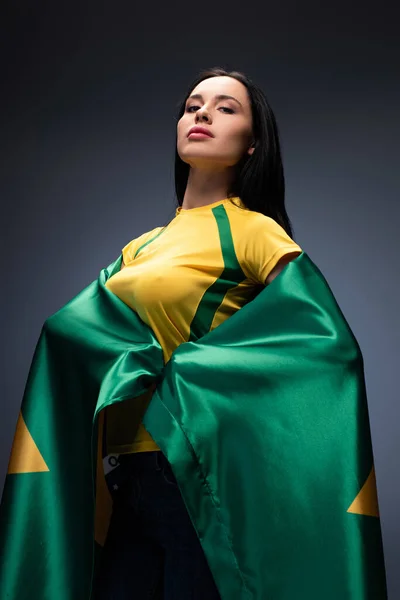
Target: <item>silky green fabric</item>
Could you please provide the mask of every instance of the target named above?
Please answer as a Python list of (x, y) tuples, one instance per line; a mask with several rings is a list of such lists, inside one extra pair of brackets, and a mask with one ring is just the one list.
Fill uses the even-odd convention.
[(380, 518), (364, 512), (360, 503), (356, 512), (347, 512), (372, 476), (373, 460), (361, 351), (322, 274), (304, 252), (285, 267), (281, 274), (253, 300), (211, 332), (197, 340), (179, 345), (164, 368), (161, 348), (152, 332), (131, 309), (105, 288), (105, 280), (120, 267), (121, 257), (101, 273), (99, 279), (46, 321), (35, 352), (22, 405), (23, 419), (50, 471), (7, 475), (1, 512), (0, 541), (1, 554), (0, 599), (89, 600), (93, 573), (93, 480), (98, 414), (105, 406), (138, 396), (155, 381), (158, 385), (144, 417), (144, 425), (169, 460), (223, 600), (383, 600), (387, 598)]

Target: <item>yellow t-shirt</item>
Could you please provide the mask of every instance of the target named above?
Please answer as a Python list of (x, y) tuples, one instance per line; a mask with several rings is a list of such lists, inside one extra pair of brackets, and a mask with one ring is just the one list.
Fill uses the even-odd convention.
[[(285, 254), (294, 252), (301, 253), (301, 249), (272, 218), (246, 208), (239, 197), (222, 199), (206, 206), (189, 209), (177, 208), (175, 217), (164, 227), (158, 227), (129, 242), (122, 250), (125, 268), (113, 275), (106, 283), (107, 287), (135, 311), (153, 331), (163, 350), (165, 364), (169, 360), (174, 350), (182, 343), (198, 339), (219, 325), (256, 296), (265, 284), (267, 276)], [(107, 432), (109, 452), (119, 453), (161, 450), (140, 422), (151, 396), (147, 395), (140, 409), (143, 413), (138, 417), (139, 403), (118, 405), (107, 410)]]

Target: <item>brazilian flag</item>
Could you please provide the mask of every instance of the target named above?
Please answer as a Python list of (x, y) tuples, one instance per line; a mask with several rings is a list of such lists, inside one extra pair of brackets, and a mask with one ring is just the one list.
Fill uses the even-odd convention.
[(362, 356), (357, 343), (323, 275), (304, 252), (286, 266), (279, 276), (239, 311), (203, 337), (181, 344), (164, 366), (162, 350), (151, 329), (141, 321), (137, 314), (104, 286), (108, 278), (121, 267), (121, 256), (81, 293), (46, 320), (35, 351), (18, 420), (0, 512), (0, 600), (90, 600), (100, 552), (106, 536), (111, 507), (106, 479), (109, 466), (119, 458), (103, 456), (104, 408), (129, 400), (140, 406), (148, 404), (143, 423), (169, 461), (223, 600), (383, 600), (387, 597), (381, 533)]

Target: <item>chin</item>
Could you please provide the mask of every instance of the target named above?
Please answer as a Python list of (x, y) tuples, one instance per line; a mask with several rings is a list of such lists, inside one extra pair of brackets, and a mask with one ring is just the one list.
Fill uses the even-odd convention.
[(198, 144), (196, 147), (192, 146), (188, 149), (182, 150), (178, 149), (178, 154), (182, 161), (195, 168), (205, 168), (209, 167), (212, 168), (217, 166), (221, 168), (229, 168), (234, 166), (238, 161), (238, 157), (230, 155), (228, 156), (219, 154), (214, 152), (210, 153), (209, 149), (204, 147), (200, 148)]

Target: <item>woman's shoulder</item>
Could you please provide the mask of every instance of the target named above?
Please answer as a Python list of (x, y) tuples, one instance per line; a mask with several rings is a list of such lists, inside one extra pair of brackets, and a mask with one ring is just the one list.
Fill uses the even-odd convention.
[(149, 241), (155, 236), (159, 234), (164, 228), (164, 226), (158, 226), (136, 237), (131, 240), (122, 248), (122, 253), (125, 266), (126, 265), (133, 260), (139, 248), (145, 244)]
[(255, 240), (260, 236), (270, 235), (291, 240), (285, 230), (276, 220), (271, 217), (259, 212), (251, 210), (243, 211), (244, 219), (241, 219), (241, 228), (242, 232), (247, 238), (249, 237)]

